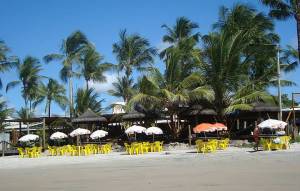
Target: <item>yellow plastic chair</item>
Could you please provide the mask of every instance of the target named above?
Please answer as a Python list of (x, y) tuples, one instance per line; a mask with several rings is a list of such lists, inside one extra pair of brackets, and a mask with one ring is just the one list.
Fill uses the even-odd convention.
[(261, 140), (262, 147), (263, 145), (263, 150), (268, 151), (272, 150), (271, 149), (272, 142), (271, 139), (267, 139), (263, 138)]
[(144, 154), (143, 153), (142, 145), (139, 143), (132, 143), (131, 148), (132, 146), (133, 151), (136, 155), (140, 154)]
[(197, 153), (205, 153), (206, 151), (206, 143), (201, 140), (196, 142), (196, 147)]
[(18, 152), (20, 158), (24, 158), (26, 154), (25, 153), (23, 149), (24, 148), (17, 148)]
[(133, 150), (131, 146), (129, 144), (125, 143), (124, 142), (126, 152), (130, 155), (134, 154), (133, 153)]
[(225, 150), (227, 148), (227, 144), (225, 140), (218, 140), (218, 144), (217, 148), (220, 150)]
[(163, 150), (163, 142), (157, 141), (155, 142), (154, 143), (154, 150), (153, 148), (154, 152), (162, 152)]

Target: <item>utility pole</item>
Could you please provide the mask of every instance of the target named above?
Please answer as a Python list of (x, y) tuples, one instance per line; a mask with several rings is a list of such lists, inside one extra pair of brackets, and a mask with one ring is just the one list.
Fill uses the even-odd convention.
[(282, 102), (281, 98), (282, 100), (281, 96), (282, 92), (281, 94), (281, 83), (280, 76), (281, 78), (280, 65), (280, 46), (281, 45), (277, 44), (277, 72), (278, 88), (278, 95), (279, 111), (279, 120), (282, 120)]

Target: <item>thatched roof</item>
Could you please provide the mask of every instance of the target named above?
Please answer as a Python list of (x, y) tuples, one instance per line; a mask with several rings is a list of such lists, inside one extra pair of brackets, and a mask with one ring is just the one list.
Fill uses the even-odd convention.
[(91, 110), (89, 109), (87, 110), (83, 113), (83, 114), (78, 117), (73, 119), (72, 122), (76, 123), (89, 122), (105, 122), (108, 120), (104, 117), (100, 116)]
[(253, 109), (250, 111), (255, 112), (279, 112), (279, 107), (273, 104), (265, 103), (261, 102), (257, 102), (253, 104), (252, 103)]
[(217, 115), (216, 111), (215, 110), (206, 108), (200, 105), (193, 105), (188, 108), (188, 109), (181, 112), (181, 115), (187, 116), (202, 115)]
[(133, 112), (127, 113), (122, 116), (123, 121), (124, 120), (137, 119), (142, 119), (146, 117), (146, 115), (142, 113), (134, 111)]

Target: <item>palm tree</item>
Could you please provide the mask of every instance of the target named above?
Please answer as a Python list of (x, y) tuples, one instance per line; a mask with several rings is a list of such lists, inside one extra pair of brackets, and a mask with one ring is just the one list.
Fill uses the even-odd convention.
[(134, 82), (132, 78), (129, 78), (129, 79), (124, 76), (120, 78), (120, 77), (117, 78), (117, 82), (115, 82), (111, 85), (115, 88), (108, 91), (111, 95), (116, 97), (120, 97), (124, 100), (123, 101), (127, 103), (132, 97), (134, 95), (136, 88), (136, 84), (134, 84)]
[(61, 54), (52, 54), (46, 55), (43, 60), (47, 63), (54, 60), (61, 60), (62, 62), (62, 68), (60, 71), (60, 77), (64, 82), (68, 82), (69, 84), (69, 98), (70, 106), (69, 104), (70, 117), (72, 117), (73, 111), (73, 82), (72, 78), (75, 76), (79, 76), (78, 74), (73, 71), (73, 64), (75, 63), (79, 63), (80, 61), (80, 53), (83, 48), (88, 44), (88, 41), (86, 37), (83, 33), (79, 31), (76, 31), (70, 35), (67, 39), (63, 41), (61, 49)]
[(270, 10), (269, 15), (274, 18), (281, 20), (285, 20), (290, 18), (294, 18), (296, 22), (297, 27), (298, 51), (298, 56), (300, 59), (300, 12), (299, 14), (300, 6), (300, 1), (298, 0), (260, 0), (263, 4), (269, 6), (270, 8)]
[[(18, 76), (19, 80), (16, 80), (8, 83), (6, 87), (6, 92), (10, 89), (20, 85), (22, 86), (22, 97), (24, 98), (25, 106), (26, 111), (28, 111), (28, 104), (29, 100), (30, 102), (35, 98), (36, 94), (37, 93), (33, 93), (39, 85), (40, 85), (42, 76), (39, 74), (42, 69), (40, 63), (38, 59), (30, 56), (29, 56), (24, 59), (22, 63), (18, 64), (17, 68)], [(29, 112), (31, 112), (31, 105), (30, 103), (30, 108)], [(29, 129), (26, 130), (29, 132)]]
[(34, 117), (34, 113), (29, 111), (27, 111), (29, 110), (23, 107), (22, 106), (19, 110), (19, 111), (16, 112), (17, 116), (24, 121), (28, 119), (26, 118), (30, 118)]
[[(167, 65), (172, 65), (174, 68), (174, 70), (180, 71), (181, 76), (177, 76), (182, 79), (190, 75), (194, 71), (195, 67), (201, 63), (200, 50), (196, 46), (199, 41), (200, 33), (198, 32), (195, 33), (194, 30), (198, 28), (198, 24), (193, 22), (188, 19), (184, 17), (180, 17), (176, 20), (176, 24), (172, 27), (165, 25), (161, 26), (167, 30), (167, 34), (163, 36), (163, 42), (168, 43), (170, 46), (160, 52), (160, 57), (164, 60)], [(170, 71), (172, 70), (167, 70)]]
[(12, 114), (13, 110), (14, 109), (8, 108), (6, 101), (5, 101), (1, 95), (0, 100), (0, 131), (1, 133), (4, 129), (6, 125), (5, 126), (4, 120)]
[(76, 104), (75, 109), (77, 116), (83, 113), (88, 109), (90, 109), (96, 113), (100, 113), (102, 110), (101, 104), (103, 100), (98, 100), (99, 96), (94, 90), (93, 88), (87, 89), (83, 89), (79, 88), (77, 91), (75, 102)]
[(181, 80), (178, 80), (178, 76), (182, 76), (171, 67), (171, 68), (166, 67), (164, 74), (160, 74), (159, 70), (155, 69), (151, 72), (149, 76), (144, 76), (140, 81), (138, 85), (138, 93), (135, 94), (129, 102), (129, 106), (133, 107), (137, 104), (142, 105), (145, 109), (150, 111), (152, 110), (159, 109), (166, 112), (170, 117), (170, 121), (169, 126), (172, 133), (174, 137), (177, 137), (181, 129), (180, 122), (178, 114), (179, 114), (182, 108), (188, 106), (190, 102), (193, 102), (201, 100), (209, 100), (213, 99), (213, 95), (211, 90), (205, 87), (205, 83), (202, 78), (200, 74), (194, 73), (187, 77)]
[[(14, 67), (17, 65), (17, 58), (15, 57), (8, 57), (7, 54), (9, 52), (9, 48), (6, 46), (5, 42), (0, 40), (0, 73), (1, 73), (5, 72)], [(0, 77), (0, 90), (2, 87), (2, 81)]]
[(62, 109), (65, 109), (66, 104), (67, 106), (68, 101), (67, 97), (65, 95), (65, 90), (64, 86), (60, 85), (57, 81), (53, 79), (49, 79), (48, 84), (46, 85), (42, 84), (40, 88), (41, 101), (42, 100), (46, 100), (46, 102), (45, 113), (47, 110), (49, 119), (51, 116), (51, 104), (52, 102), (56, 102)]
[(198, 24), (189, 20), (188, 18), (184, 17), (179, 17), (178, 19), (177, 17), (176, 24), (172, 27), (170, 27), (167, 25), (166, 24), (162, 25), (162, 28), (165, 28), (167, 32), (167, 34), (163, 36), (163, 42), (170, 44), (171, 45), (160, 53), (160, 57), (163, 58), (165, 57), (168, 50), (179, 45), (181, 42), (186, 40), (189, 39), (194, 41), (197, 42), (199, 41), (200, 34), (199, 32), (195, 33), (194, 32), (195, 29), (199, 28)]
[(80, 63), (82, 67), (81, 72), (86, 82), (86, 89), (89, 89), (89, 86), (88, 82), (92, 80), (92, 81), (97, 82), (106, 82), (106, 78), (104, 74), (104, 72), (105, 72), (112, 68), (113, 65), (109, 63), (102, 63), (100, 62), (104, 59), (103, 58), (95, 49), (92, 45), (88, 45), (82, 52), (81, 59)]
[(252, 60), (244, 57), (244, 54), (252, 44), (252, 38), (249, 38), (251, 30), (239, 30), (234, 33), (229, 30), (222, 30), (218, 32), (211, 33), (203, 37), (204, 49), (204, 61), (201, 67), (203, 77), (208, 85), (210, 86), (214, 94), (214, 99), (211, 103), (211, 106), (216, 110), (219, 119), (223, 119), (226, 114), (235, 110), (248, 110), (252, 108), (251, 104), (255, 101), (261, 100), (262, 101), (271, 101), (274, 99), (265, 91), (265, 85), (266, 81), (257, 81), (250, 78), (249, 71), (251, 67)]
[(145, 65), (153, 64), (154, 60), (154, 56), (156, 55), (156, 49), (150, 46), (150, 43), (144, 38), (139, 35), (135, 34), (129, 35), (126, 32), (126, 30), (122, 30), (119, 35), (120, 37), (120, 41), (116, 43), (113, 44), (113, 53), (116, 54), (117, 59), (118, 63), (118, 70), (120, 71), (124, 70), (125, 71), (125, 75), (128, 80), (131, 76), (134, 68), (140, 71), (146, 70), (145, 69)]
[(298, 53), (296, 49), (289, 45), (288, 45), (285, 50), (283, 50), (282, 62), (284, 63), (284, 67), (283, 68), (284, 72), (287, 72), (294, 71), (299, 64), (300, 63), (296, 61), (299, 59)]

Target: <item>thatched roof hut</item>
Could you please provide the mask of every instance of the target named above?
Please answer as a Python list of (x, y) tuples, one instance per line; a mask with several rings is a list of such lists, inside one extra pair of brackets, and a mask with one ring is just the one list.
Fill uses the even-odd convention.
[(122, 120), (132, 120), (143, 119), (147, 116), (143, 113), (138, 112), (136, 111), (132, 111), (134, 112), (127, 113), (122, 116)]
[(92, 123), (103, 122), (107, 122), (107, 119), (106, 118), (99, 115), (94, 112), (90, 109), (89, 109), (87, 110), (83, 113), (83, 114), (78, 117), (73, 119), (72, 122), (75, 123)]

